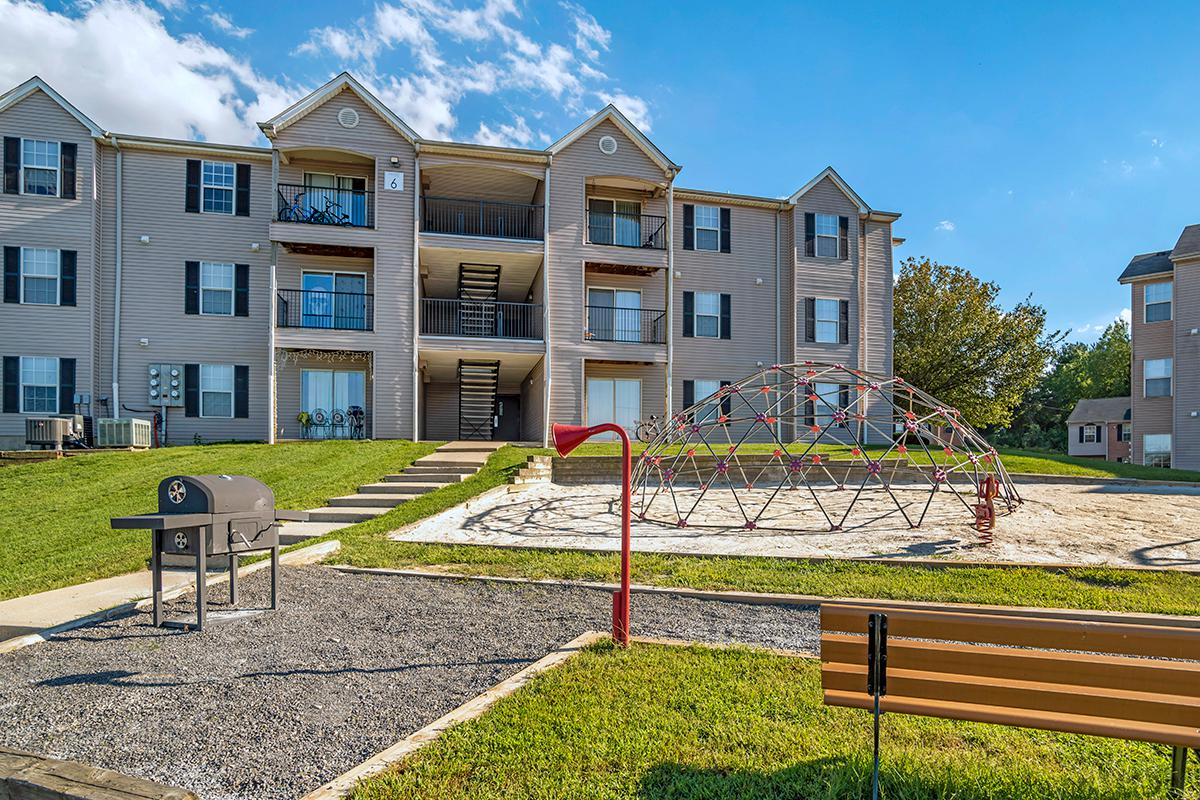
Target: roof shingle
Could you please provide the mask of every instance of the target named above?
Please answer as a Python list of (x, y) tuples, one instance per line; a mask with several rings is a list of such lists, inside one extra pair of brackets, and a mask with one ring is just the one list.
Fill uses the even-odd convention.
[(1078, 401), (1068, 418), (1067, 423), (1102, 422), (1117, 422), (1129, 419), (1131, 406), (1131, 397), (1114, 397), (1110, 398), (1082, 399)]
[(1177, 243), (1171, 253), (1171, 257), (1176, 259), (1191, 256), (1200, 255), (1200, 224), (1196, 224), (1185, 227)]
[(1173, 273), (1173, 264), (1171, 260), (1172, 251), (1168, 250), (1134, 256), (1119, 277), (1119, 281), (1123, 282), (1145, 276), (1161, 273)]

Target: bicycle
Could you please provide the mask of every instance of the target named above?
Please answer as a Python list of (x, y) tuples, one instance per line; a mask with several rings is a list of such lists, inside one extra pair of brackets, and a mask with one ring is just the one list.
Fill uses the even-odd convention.
[(313, 209), (307, 221), (311, 223), (319, 224), (347, 226), (351, 225), (351, 219), (349, 215), (341, 212), (342, 206), (337, 202), (327, 197), (325, 198), (325, 208), (322, 210)]
[(663, 421), (660, 416), (651, 414), (648, 420), (639, 420), (635, 422), (635, 435), (638, 440), (645, 443), (651, 442), (660, 433), (659, 429)]
[(279, 222), (301, 222), (306, 221), (307, 212), (302, 201), (304, 194), (303, 192), (295, 195), (291, 204), (282, 206), (279, 210), (278, 215)]

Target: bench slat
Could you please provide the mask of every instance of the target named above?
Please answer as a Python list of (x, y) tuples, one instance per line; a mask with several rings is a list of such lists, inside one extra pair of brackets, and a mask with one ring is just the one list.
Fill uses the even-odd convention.
[[(903, 669), (976, 676), (983, 678), (1004, 678), (1076, 685), (1088, 687), (1136, 691), (1152, 687), (1156, 693), (1200, 697), (1200, 663), (1167, 661), (1125, 656), (1092, 655), (1082, 658), (1076, 653), (889, 638), (888, 653), (888, 669)], [(825, 633), (821, 637), (821, 657), (823, 662), (866, 665), (867, 643), (864, 635)]]
[[(949, 702), (969, 703), (1008, 708), (1016, 712), (1048, 712), (1189, 727), (1200, 732), (1200, 698), (1173, 695), (1152, 691), (1133, 691), (1007, 679), (896, 669), (889, 664), (887, 682), (889, 696)], [(858, 692), (867, 698), (865, 665), (827, 664), (822, 667), (822, 686), (828, 690)]]
[[(970, 721), (1151, 742), (1181, 747), (1200, 747), (1200, 731), (1193, 727), (1174, 726), (1129, 720), (1104, 719), (1092, 716), (1010, 709), (973, 703), (948, 702), (889, 695), (880, 698), (882, 711)], [(824, 692), (824, 703), (830, 705), (869, 709), (873, 706), (873, 698), (864, 692), (846, 692), (830, 690)]]
[(902, 637), (1114, 654), (1193, 660), (1200, 660), (1200, 630), (1134, 624), (1009, 617), (957, 611), (938, 612), (823, 604), (821, 608), (821, 628), (826, 631), (866, 634), (868, 614), (876, 610), (887, 614), (889, 638)]

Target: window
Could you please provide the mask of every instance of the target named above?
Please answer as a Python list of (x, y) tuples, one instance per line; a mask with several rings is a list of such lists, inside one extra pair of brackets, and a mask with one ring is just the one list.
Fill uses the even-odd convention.
[(57, 305), (60, 299), (59, 289), (60, 269), (60, 251), (40, 248), (21, 248), (21, 302), (28, 304)]
[(366, 289), (367, 277), (365, 273), (332, 273), (304, 272), (302, 276), (302, 326), (340, 329), (345, 330), (368, 330)]
[(21, 175), (22, 194), (57, 196), (59, 192), (60, 146), (58, 142), (32, 139), (22, 139)]
[(1171, 320), (1172, 316), (1173, 282), (1148, 283), (1144, 287), (1144, 322), (1149, 323)]
[(813, 394), (817, 395), (817, 400), (813, 402), (814, 409), (814, 424), (824, 427), (832, 422), (834, 411), (839, 408), (841, 389), (840, 384), (822, 383), (813, 383)]
[[(720, 380), (697, 379), (693, 381), (693, 394), (697, 402), (713, 395), (720, 390)], [(696, 413), (696, 421), (701, 422), (712, 419), (716, 419), (720, 415), (721, 400), (715, 400)]]
[(1171, 434), (1148, 434), (1143, 436), (1143, 464), (1147, 466), (1155, 466), (1167, 468), (1171, 467)]
[(1130, 422), (1124, 422), (1120, 428), (1120, 441), (1125, 442), (1130, 442), (1132, 438), (1132, 427)]
[(825, 343), (838, 343), (840, 339), (840, 301), (836, 299), (827, 299), (817, 298), (814, 303), (815, 313), (815, 341)]
[(696, 337), (719, 338), (720, 334), (720, 294), (715, 292), (695, 292), (694, 332)]
[(1097, 442), (1098, 434), (1098, 426), (1094, 425), (1084, 425), (1082, 434), (1084, 443), (1093, 443)]
[(820, 214), (815, 214), (815, 220), (816, 256), (820, 257), (839, 258), (839, 242), (840, 234), (839, 219), (838, 215)]
[(58, 404), (59, 363), (57, 358), (37, 357), (21, 357), (20, 362), (21, 388), (21, 413), (58, 413)]
[(201, 402), (200, 417), (215, 417), (232, 418), (234, 401), (234, 367), (230, 365), (216, 365), (200, 364), (200, 398)]
[(588, 338), (601, 341), (638, 342), (643, 340), (642, 331), (641, 292), (633, 290), (623, 290), (588, 287)]
[[(365, 408), (365, 373), (361, 371), (319, 370), (306, 370), (301, 370), (301, 410), (310, 413), (318, 409), (330, 412), (335, 409), (345, 411), (353, 407)], [(328, 427), (313, 429), (312, 434), (319, 438), (330, 438), (344, 434), (344, 432)]]
[[(639, 379), (589, 378), (586, 383), (587, 422), (589, 426), (609, 422), (614, 422), (633, 434), (641, 412), (641, 383)], [(606, 434), (596, 438), (615, 439), (616, 434)]]
[(719, 207), (696, 205), (694, 209), (694, 242), (696, 250), (720, 251), (720, 211)]
[(1144, 397), (1166, 397), (1172, 395), (1172, 358), (1164, 359), (1148, 359), (1143, 361), (1144, 371)]
[(235, 265), (231, 263), (222, 263), (200, 262), (201, 314), (212, 315), (232, 315), (234, 302)]
[(625, 201), (596, 198), (588, 198), (588, 242), (595, 244), (612, 244), (631, 247), (641, 247), (644, 243), (641, 237), (641, 203), (634, 201)]
[(227, 162), (202, 161), (202, 211), (210, 213), (234, 214), (234, 208), (235, 164)]

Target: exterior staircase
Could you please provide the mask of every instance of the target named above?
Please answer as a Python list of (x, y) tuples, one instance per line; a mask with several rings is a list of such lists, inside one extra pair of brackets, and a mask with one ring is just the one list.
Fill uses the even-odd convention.
[(330, 499), (327, 505), (310, 511), (308, 523), (287, 523), (281, 531), (281, 542), (288, 544), (324, 534), (339, 527), (368, 520), (390, 511), (398, 505), (452, 483), (462, 481), (478, 472), (493, 452), (503, 446), (503, 442), (457, 441), (442, 446), (430, 454), (414, 462), (401, 473), (385, 475), (379, 482), (358, 486), (358, 493)]
[(474, 361), (460, 359), (458, 363), (459, 395), (459, 440), (477, 440), (490, 441), (494, 433), (500, 361)]

